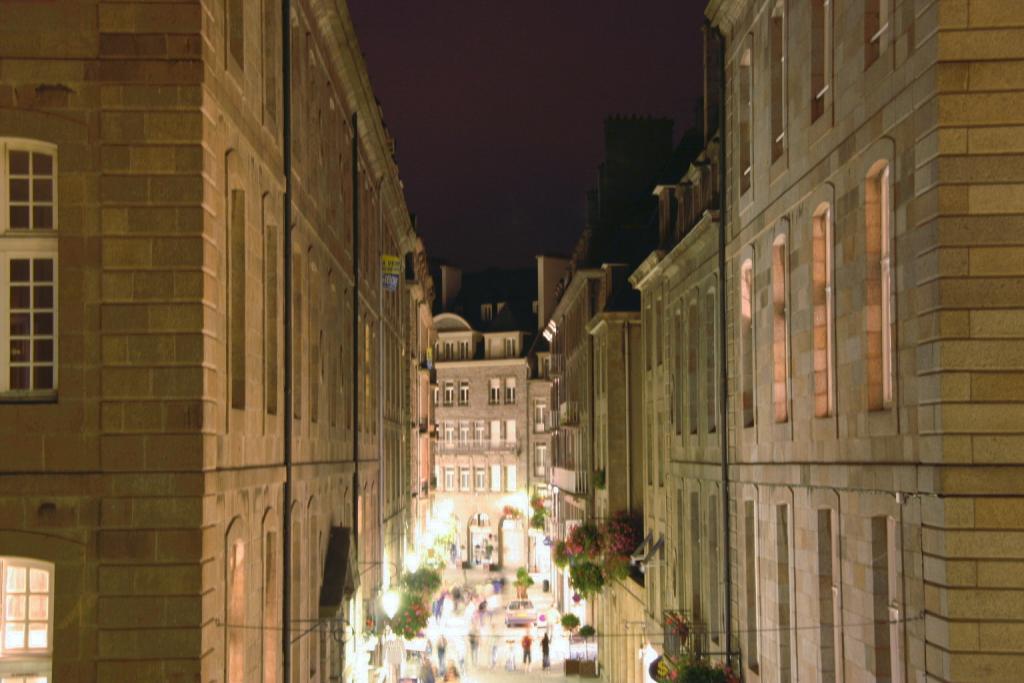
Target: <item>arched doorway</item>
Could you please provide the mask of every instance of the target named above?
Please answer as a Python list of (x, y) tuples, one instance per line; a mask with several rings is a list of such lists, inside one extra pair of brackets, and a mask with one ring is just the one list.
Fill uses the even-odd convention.
[(495, 562), (495, 541), (488, 514), (482, 513), (476, 513), (470, 519), (467, 531), (468, 538), (467, 549), (467, 558), (475, 567)]

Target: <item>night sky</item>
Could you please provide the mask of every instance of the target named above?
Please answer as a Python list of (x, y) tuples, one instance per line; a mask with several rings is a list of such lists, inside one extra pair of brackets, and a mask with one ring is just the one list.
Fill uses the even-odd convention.
[(595, 184), (596, 169), (603, 156), (603, 120), (609, 114), (646, 114), (674, 118), (676, 140), (692, 122), (701, 87), (701, 34), (704, 0), (347, 0), (374, 89), (397, 145), (397, 156), (410, 210), (414, 212), (429, 255), (475, 270), (490, 266), (529, 266), (535, 253), (569, 253), (583, 226), (585, 190)]

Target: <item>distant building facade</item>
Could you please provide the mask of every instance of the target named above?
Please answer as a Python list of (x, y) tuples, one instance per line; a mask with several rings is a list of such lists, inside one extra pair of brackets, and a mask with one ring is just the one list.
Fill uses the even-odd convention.
[[(395, 291), (382, 287), (382, 256), (403, 257), (415, 240), (396, 165), (344, 3), (293, 3), (286, 53), (280, 3), (30, 3), (5, 7), (0, 29), (0, 216), (3, 369), (0, 392), (0, 572), (5, 608), (0, 615), (0, 679), (18, 681), (364, 681), (370, 670), (360, 639), (391, 563), (400, 563), (408, 483), (404, 475), (408, 380), (402, 360), (406, 342), (401, 271)], [(290, 150), (293, 164), (287, 217), (284, 155)], [(283, 127), (289, 94), (293, 126)], [(291, 93), (283, 90), (288, 56)]]
[[(529, 565), (527, 535), (531, 441), (528, 352), (533, 336), (533, 272), (505, 273), (500, 271), (466, 274), (444, 265), (439, 280), (447, 284), (448, 309), (435, 314), (434, 323), (437, 339), (434, 351), (436, 378), (434, 393), (436, 428), (434, 467), (437, 501), (451, 501), (458, 532), (449, 554), (455, 563), (476, 567), (495, 565), (513, 570)], [(519, 290), (509, 287), (509, 282), (521, 285)], [(450, 284), (457, 277), (458, 287)]]

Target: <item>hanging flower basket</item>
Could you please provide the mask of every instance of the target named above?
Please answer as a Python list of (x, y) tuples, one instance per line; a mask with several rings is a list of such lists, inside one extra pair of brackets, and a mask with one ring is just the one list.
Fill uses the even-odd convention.
[(657, 683), (740, 683), (740, 678), (729, 665), (721, 663), (712, 664), (702, 659), (689, 655), (685, 655), (675, 658), (663, 654), (649, 672)]
[(507, 505), (503, 507), (503, 515), (508, 518), (513, 519), (520, 519), (522, 516), (522, 512), (517, 508), (511, 505)]
[(430, 615), (430, 610), (424, 602), (422, 596), (412, 594), (407, 592), (403, 592), (399, 609), (389, 621), (392, 629), (396, 634), (407, 640), (415, 638), (425, 629)]
[(441, 574), (430, 567), (425, 566), (420, 568), (413, 572), (407, 572), (402, 576), (401, 583), (404, 588), (411, 593), (422, 596), (430, 596), (440, 588), (441, 584)]

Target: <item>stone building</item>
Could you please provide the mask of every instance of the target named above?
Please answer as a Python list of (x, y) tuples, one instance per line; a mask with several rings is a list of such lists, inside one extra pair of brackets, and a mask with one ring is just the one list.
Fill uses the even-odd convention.
[(528, 565), (527, 523), (531, 444), (528, 353), (533, 337), (533, 271), (489, 271), (463, 274), (452, 266), (442, 266), (440, 279), (449, 307), (434, 316), (437, 339), (434, 355), (437, 378), (434, 393), (436, 429), (434, 468), (437, 482), (436, 501), (451, 504), (458, 531), (451, 556), (454, 561), (472, 566), (499, 565), (511, 570)]
[(663, 624), (667, 612), (681, 611), (692, 624), (690, 644), (737, 666), (745, 681), (979, 681), (1017, 677), (1022, 656), (1020, 563), (1022, 439), (1020, 368), (1024, 271), (1017, 141), (1021, 84), (1010, 75), (1024, 55), (1016, 36), (1024, 27), (1017, 3), (937, 0), (924, 2), (711, 0), (706, 155), (677, 181), (657, 189), (662, 207), (660, 246), (631, 277), (643, 295), (647, 476), (647, 525), (662, 548), (647, 557), (648, 637), (653, 653), (677, 648)]
[(437, 483), (433, 476), (433, 439), (435, 434), (434, 404), (432, 399), (435, 376), (433, 353), (436, 340), (433, 321), (434, 285), (422, 240), (417, 240), (415, 249), (407, 255), (406, 281), (409, 292), (407, 300), (409, 321), (408, 354), (409, 370), (408, 414), (410, 419), (408, 447), (409, 491), (412, 499), (406, 534), (406, 548), (411, 547), (417, 538), (426, 536), (433, 509), (432, 503)]
[(0, 567), (4, 595), (0, 679), (19, 681), (202, 681), (359, 680), (369, 673), (359, 638), (390, 562), (400, 562), (401, 544), (388, 529), (404, 529), (407, 402), (405, 287), (382, 286), (381, 256), (403, 257), (415, 241), (391, 149), (344, 3), (315, 0), (293, 4), (287, 33), (278, 2), (85, 2), (5, 4), (0, 29), (0, 297), (4, 301), (0, 390)]

